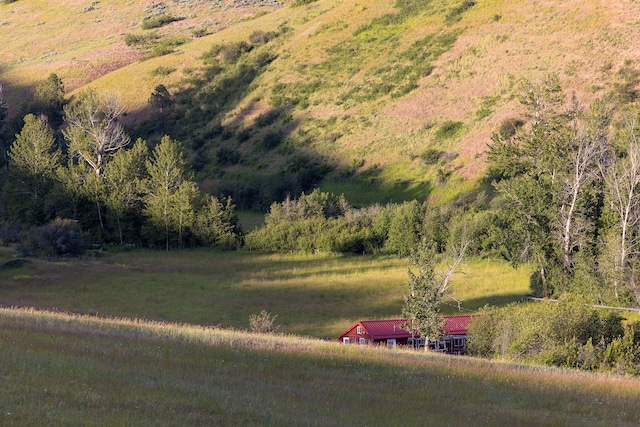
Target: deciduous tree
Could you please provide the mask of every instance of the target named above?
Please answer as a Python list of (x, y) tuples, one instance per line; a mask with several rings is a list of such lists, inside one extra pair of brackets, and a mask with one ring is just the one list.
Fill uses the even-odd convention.
[(60, 166), (62, 159), (62, 154), (55, 141), (53, 131), (47, 123), (46, 118), (30, 114), (25, 117), (23, 130), (18, 134), (8, 153), (11, 160), (10, 174), (7, 189), (12, 198), (11, 210), (16, 211), (17, 219), (27, 223), (38, 224), (45, 220), (44, 205), (44, 200), (46, 193), (52, 186), (56, 169)]
[(185, 161), (182, 151), (182, 144), (165, 135), (152, 152), (150, 158), (146, 164), (149, 178), (146, 184), (145, 207), (144, 211), (150, 222), (156, 227), (160, 228), (164, 232), (165, 249), (169, 250), (171, 233), (176, 231), (180, 234), (179, 239), (181, 239), (184, 228), (188, 223), (193, 207), (192, 203), (195, 186), (189, 182), (186, 176)]
[(120, 98), (114, 94), (99, 95), (94, 89), (82, 93), (77, 104), (70, 106), (65, 106), (64, 110), (68, 127), (62, 132), (69, 144), (69, 152), (71, 156), (76, 156), (90, 167), (97, 175), (101, 175), (107, 159), (130, 142), (130, 138), (118, 120), (125, 111)]
[(120, 245), (125, 243), (123, 227), (123, 220), (129, 215), (132, 220), (141, 213), (144, 182), (146, 178), (146, 162), (149, 154), (145, 140), (138, 139), (131, 149), (118, 151), (106, 166), (104, 172), (106, 187), (106, 194), (105, 203), (110, 215), (115, 221)]
[(431, 339), (436, 339), (440, 336), (443, 320), (440, 314), (440, 307), (444, 296), (451, 296), (451, 279), (463, 258), (469, 241), (463, 241), (456, 247), (452, 249), (451, 260), (448, 266), (442, 269), (436, 270), (436, 252), (433, 243), (422, 242), (417, 248), (413, 250), (410, 257), (411, 263), (417, 271), (408, 270), (409, 277), (408, 288), (404, 296), (405, 303), (402, 309), (402, 313), (406, 320), (406, 330), (413, 331), (426, 338), (427, 342)]

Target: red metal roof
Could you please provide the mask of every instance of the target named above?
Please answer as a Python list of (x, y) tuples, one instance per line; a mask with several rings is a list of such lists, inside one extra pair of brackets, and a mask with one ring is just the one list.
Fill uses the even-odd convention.
[[(361, 325), (373, 340), (393, 338), (408, 338), (412, 335), (401, 327), (407, 321), (404, 319), (393, 319), (391, 320), (365, 320), (357, 322), (351, 326), (338, 337), (344, 336), (358, 325)], [(448, 315), (444, 316), (445, 324), (442, 331), (444, 335), (466, 335), (468, 331), (468, 326), (471, 320), (478, 315)]]
[(445, 325), (442, 332), (446, 335), (466, 335), (468, 331), (468, 326), (473, 318), (478, 315), (459, 315), (455, 316), (443, 316), (445, 320)]
[(410, 333), (402, 329), (403, 324), (405, 323), (405, 319), (396, 319), (392, 320), (367, 320), (359, 322), (368, 333), (374, 340), (380, 339), (397, 338), (407, 338), (411, 336)]

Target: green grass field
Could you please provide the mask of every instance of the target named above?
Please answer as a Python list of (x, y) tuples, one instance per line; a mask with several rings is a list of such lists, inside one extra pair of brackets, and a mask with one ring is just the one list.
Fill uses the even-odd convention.
[[(218, 325), (237, 328), (247, 328), (250, 315), (265, 310), (275, 314), (283, 332), (325, 338), (335, 337), (356, 320), (396, 317), (400, 316), (407, 276), (408, 263), (406, 259), (382, 256), (306, 255), (297, 254), (275, 255), (244, 251), (232, 252), (190, 251), (163, 252), (135, 250), (79, 260), (48, 261), (31, 259), (21, 268), (0, 270), (0, 304), (7, 306), (36, 307), (81, 313), (138, 318), (205, 325)], [(457, 298), (462, 300), (465, 310), (476, 310), (486, 304), (499, 305), (518, 300), (528, 293), (527, 269), (514, 270), (503, 262), (471, 261), (461, 268), (454, 280)], [(458, 309), (444, 304), (444, 313), (456, 313)], [(4, 258), (8, 260), (12, 253), (4, 252)]]
[[(131, 250), (80, 260), (29, 260), (21, 267), (0, 269), (0, 301), (1, 305), (49, 308), (56, 312), (0, 307), (0, 426), (70, 425), (229, 425), (393, 426), (457, 424), (527, 426), (531, 425), (630, 426), (639, 423), (640, 380), (573, 372), (405, 350), (343, 345), (314, 338), (333, 338), (357, 319), (400, 316), (408, 262), (394, 257), (319, 255), (271, 255), (243, 251), (227, 253), (203, 251), (170, 252)], [(466, 262), (455, 279), (456, 295), (470, 311), (487, 304), (502, 305), (527, 294), (527, 270), (513, 270), (503, 262), (483, 260)], [(264, 309), (276, 314), (284, 335), (262, 335), (246, 333), (249, 315)], [(3, 264), (17, 254), (2, 248), (0, 258)], [(444, 305), (444, 312), (457, 312), (451, 305)]]
[(442, 425), (507, 426), (631, 426), (640, 424), (640, 384), (639, 380), (504, 364), (482, 360), (378, 347), (351, 346), (297, 337), (256, 335), (237, 331), (126, 320), (72, 316), (28, 310), (0, 309), (0, 426), (82, 425), (113, 426), (129, 425), (146, 426), (202, 425), (243, 426), (314, 426), (437, 426)]

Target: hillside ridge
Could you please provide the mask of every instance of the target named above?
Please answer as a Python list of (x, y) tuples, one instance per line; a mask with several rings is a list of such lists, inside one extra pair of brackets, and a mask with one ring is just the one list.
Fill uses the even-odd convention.
[[(163, 83), (173, 93), (194, 98), (202, 93), (185, 91), (206, 67), (202, 58), (213, 46), (245, 42), (256, 32), (276, 32), (279, 36), (263, 44), (253, 44), (247, 58), (261, 50), (274, 56), (234, 99), (193, 125), (200, 129), (175, 132), (204, 165), (196, 174), (205, 190), (230, 193), (231, 182), (248, 182), (249, 177), (279, 174), (294, 155), (320, 159), (334, 171), (321, 181), (329, 190), (350, 195), (357, 203), (415, 198), (445, 200), (471, 188), (484, 171), (484, 155), (490, 137), (505, 119), (521, 116), (517, 95), (521, 79), (538, 80), (548, 73), (557, 73), (565, 91), (584, 104), (611, 91), (624, 68), (635, 68), (640, 53), (633, 42), (640, 34), (633, 17), (638, 15), (640, 5), (630, 1), (553, 2), (445, 1), (412, 2), (404, 0), (367, 3), (327, 0), (309, 2), (241, 1), (94, 2), (65, 1), (55, 3), (21, 0), (0, 6), (3, 30), (0, 39), (7, 50), (0, 63), (0, 77), (8, 103), (15, 113), (17, 106), (49, 72), (58, 72), (71, 96), (88, 87), (120, 92), (129, 110), (128, 123), (134, 128), (143, 125), (149, 114), (147, 99), (156, 86)], [(154, 47), (144, 49), (125, 43), (126, 35), (153, 35), (159, 44), (170, 40), (165, 54), (154, 54)], [(142, 30), (142, 23), (158, 14), (171, 16), (174, 21), (150, 30)], [(222, 149), (241, 154), (243, 162), (220, 165), (215, 156)], [(256, 120), (273, 110), (278, 111), (273, 123), (256, 125)], [(177, 126), (186, 126), (193, 114), (182, 115)], [(357, 195), (365, 187), (376, 188), (359, 201)], [(267, 138), (277, 136), (272, 148)], [(216, 135), (217, 125), (226, 131)]]

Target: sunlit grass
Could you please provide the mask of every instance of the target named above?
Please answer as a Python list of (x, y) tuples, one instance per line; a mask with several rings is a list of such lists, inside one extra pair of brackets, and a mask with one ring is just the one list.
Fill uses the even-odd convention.
[[(0, 270), (0, 304), (7, 306), (31, 306), (84, 313), (143, 318), (166, 321), (247, 328), (249, 315), (266, 310), (278, 316), (278, 322), (285, 332), (318, 337), (334, 337), (355, 320), (396, 317), (400, 316), (407, 279), (408, 260), (395, 257), (379, 256), (352, 256), (325, 254), (266, 254), (244, 251), (233, 252), (187, 251), (169, 252), (136, 250), (111, 253), (96, 259), (53, 261), (33, 260), (19, 268)], [(514, 270), (503, 262), (470, 261), (454, 279), (456, 295), (465, 310), (476, 310), (487, 303), (499, 305), (518, 300), (527, 293), (528, 273), (526, 269)], [(443, 306), (444, 312), (457, 312), (453, 307)]]
[[(640, 397), (640, 382), (634, 379), (505, 364), (465, 357), (455, 357), (379, 347), (350, 346), (290, 336), (268, 336), (223, 329), (122, 319), (100, 318), (28, 310), (0, 309), (0, 374), (4, 382), (0, 390), (0, 424), (9, 426), (76, 425), (344, 425), (448, 425), (457, 424), (526, 426), (530, 425), (629, 426), (640, 423), (637, 402)], [(353, 407), (368, 409), (354, 412)]]

